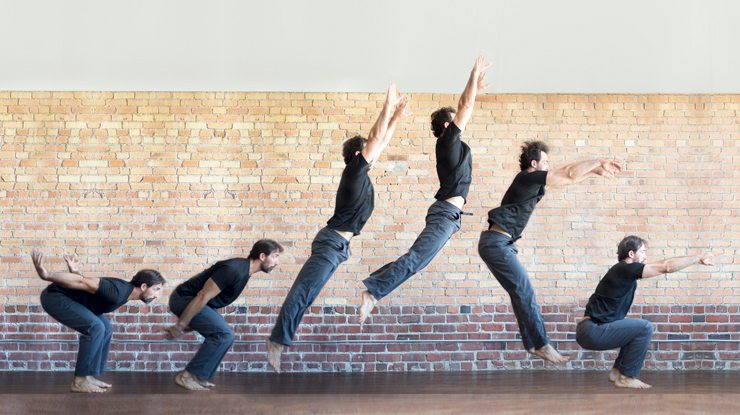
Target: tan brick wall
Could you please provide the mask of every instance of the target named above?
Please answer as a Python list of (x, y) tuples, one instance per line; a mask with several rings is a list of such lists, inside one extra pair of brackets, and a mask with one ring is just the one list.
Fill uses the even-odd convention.
[[(0, 92), (0, 297), (3, 304), (36, 304), (44, 283), (34, 276), (28, 254), (33, 247), (42, 247), (50, 257), (72, 252), (81, 257), (85, 273), (128, 278), (140, 267), (158, 268), (174, 285), (218, 259), (246, 253), (255, 239), (270, 236), (288, 247), (281, 266), (270, 275), (257, 274), (238, 304), (279, 305), (308, 253), (311, 239), (333, 213), (334, 194), (343, 164), (339, 149), (345, 137), (368, 131), (381, 105), (381, 94), (328, 93), (4, 92)], [(476, 216), (463, 218), (463, 226), (428, 268), (387, 298), (385, 304), (451, 305), (506, 304), (509, 300), (477, 256), (477, 241), (488, 210), (498, 204), (517, 169), (518, 144), (527, 139), (543, 139), (552, 146), (552, 166), (582, 158), (613, 157), (625, 161), (627, 172), (609, 181), (595, 179), (563, 189), (549, 189), (520, 242), (520, 260), (529, 270), (541, 304), (573, 304), (585, 301), (608, 266), (615, 262), (616, 242), (633, 232), (650, 240), (648, 255), (653, 258), (688, 254), (709, 247), (729, 254), (716, 268), (699, 268), (641, 283), (635, 303), (651, 304), (740, 304), (739, 260), (740, 234), (740, 123), (740, 95), (487, 95), (480, 98), (472, 121), (464, 135), (474, 154), (474, 179), (466, 209)], [(423, 226), (423, 218), (438, 184), (434, 168), (434, 140), (429, 131), (428, 114), (439, 106), (456, 104), (456, 96), (444, 94), (411, 94), (413, 116), (404, 124), (372, 173), (376, 194), (376, 210), (361, 235), (352, 241), (352, 256), (329, 281), (316, 305), (354, 305), (367, 273), (405, 252)]]

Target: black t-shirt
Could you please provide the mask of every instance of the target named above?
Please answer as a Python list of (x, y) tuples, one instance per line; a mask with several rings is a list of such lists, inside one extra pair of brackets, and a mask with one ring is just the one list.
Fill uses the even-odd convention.
[(81, 304), (97, 315), (111, 312), (116, 310), (127, 302), (134, 288), (130, 282), (115, 278), (100, 278), (99, 286), (96, 292), (93, 294), (83, 291), (64, 288), (56, 284), (52, 284), (46, 289), (50, 292), (58, 292), (64, 294), (76, 302)]
[(526, 170), (520, 172), (515, 178), (505, 194), (500, 207), (491, 210), (488, 214), (488, 220), (489, 224), (496, 224), (506, 231), (515, 240), (519, 239), (523, 231), (526, 226), (535, 207), (545, 194), (545, 188), (547, 171), (539, 171), (527, 172)]
[(236, 300), (245, 288), (249, 279), (250, 263), (247, 258), (234, 258), (217, 262), (212, 266), (199, 274), (180, 284), (175, 290), (178, 295), (188, 297), (193, 297), (199, 293), (209, 278), (220, 288), (221, 292), (207, 303), (211, 308), (221, 308), (230, 304)]
[(368, 174), (370, 167), (361, 152), (347, 164), (342, 174), (336, 196), (335, 209), (334, 214), (326, 224), (333, 230), (353, 232), (354, 235), (358, 235), (365, 224), (370, 217), (374, 208), (374, 189)]
[(436, 168), (441, 187), (435, 195), (435, 199), (440, 200), (445, 200), (457, 196), (461, 196), (466, 199), (472, 179), (472, 157), (470, 149), (466, 143), (462, 142), (460, 137), (461, 131), (452, 121), (436, 142), (436, 153), (437, 163)]
[(608, 323), (623, 319), (627, 314), (632, 303), (637, 285), (637, 280), (642, 278), (643, 269), (645, 265), (641, 263), (628, 263), (621, 261), (615, 265), (612, 266), (599, 283), (593, 295), (590, 297), (584, 313), (586, 316), (590, 316), (592, 320), (598, 323)]

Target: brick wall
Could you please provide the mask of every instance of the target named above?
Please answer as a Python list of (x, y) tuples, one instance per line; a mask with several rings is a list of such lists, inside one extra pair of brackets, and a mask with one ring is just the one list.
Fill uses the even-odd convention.
[[(509, 306), (505, 305), (473, 306), (381, 306), (361, 332), (355, 321), (355, 307), (336, 306), (312, 307), (299, 328), (297, 342), (283, 357), (283, 369), (295, 371), (367, 371), (539, 369), (546, 367), (540, 359), (530, 359), (518, 340), (517, 325)], [(652, 321), (656, 329), (645, 366), (650, 369), (740, 369), (740, 306), (652, 306), (636, 305), (632, 317), (640, 316)], [(114, 326), (109, 368), (120, 370), (150, 370), (169, 371), (181, 369), (193, 355), (201, 340), (193, 333), (176, 342), (162, 340), (162, 333), (170, 318), (164, 305), (150, 306), (130, 306), (110, 316)], [(6, 307), (6, 313), (0, 317), (0, 370), (73, 370), (77, 347), (77, 334), (50, 319), (38, 305)], [(221, 365), (224, 371), (268, 371), (264, 344), (277, 315), (278, 308), (264, 306), (230, 306), (224, 310), (227, 322), (235, 329), (236, 343)], [(548, 333), (554, 345), (573, 359), (563, 368), (584, 369), (609, 369), (617, 353), (582, 350), (574, 341), (576, 316), (582, 312), (582, 305), (543, 306)]]
[[(517, 169), (518, 144), (527, 139), (543, 139), (552, 145), (551, 166), (582, 158), (614, 157), (624, 161), (628, 171), (611, 181), (595, 179), (563, 189), (549, 189), (519, 243), (521, 261), (528, 269), (557, 347), (575, 353), (572, 325), (602, 274), (615, 262), (616, 242), (631, 232), (648, 238), (650, 258), (691, 254), (709, 247), (727, 254), (715, 268), (699, 267), (640, 283), (633, 310), (659, 324), (648, 368), (738, 368), (740, 209), (738, 164), (740, 157), (739, 95), (488, 95), (480, 97), (473, 120), (464, 136), (474, 152), (474, 178), (466, 211), (474, 213), (429, 267), (387, 298), (364, 335), (350, 322), (361, 288), (360, 280), (377, 267), (405, 252), (419, 231), (437, 185), (428, 114), (441, 105), (454, 105), (457, 97), (444, 94), (412, 94), (412, 117), (398, 129), (396, 137), (372, 173), (376, 191), (376, 210), (361, 235), (352, 241), (352, 258), (340, 267), (304, 321), (298, 340), (328, 342), (299, 344), (287, 357), (293, 370), (452, 370), (540, 367), (521, 352), (507, 298), (477, 255), (477, 241), (487, 210), (497, 205)], [(272, 237), (288, 247), (280, 267), (269, 275), (257, 274), (230, 315), (241, 340), (225, 362), (226, 369), (263, 370), (262, 342), (293, 279), (308, 253), (311, 239), (330, 216), (342, 163), (339, 146), (347, 136), (367, 133), (381, 105), (381, 94), (349, 93), (266, 93), (0, 92), (0, 304), (0, 369), (69, 368), (77, 344), (50, 340), (75, 338), (38, 309), (38, 295), (44, 285), (33, 273), (28, 255), (33, 247), (44, 248), (52, 268), (61, 269), (60, 254), (78, 254), (87, 275), (129, 278), (138, 268), (158, 268), (174, 285), (218, 259), (245, 254), (257, 238)], [(164, 306), (155, 305), (150, 313), (136, 313), (141, 307), (133, 304), (112, 318), (116, 324), (115, 363), (119, 368), (171, 370), (186, 360), (195, 343), (159, 343), (161, 326), (170, 319)], [(583, 352), (570, 367), (603, 367), (614, 354)]]

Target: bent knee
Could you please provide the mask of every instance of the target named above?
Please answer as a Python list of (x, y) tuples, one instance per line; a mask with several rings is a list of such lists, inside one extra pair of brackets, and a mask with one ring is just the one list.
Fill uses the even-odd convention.
[(234, 333), (230, 329), (228, 330), (221, 331), (214, 333), (212, 337), (218, 341), (220, 343), (224, 344), (228, 344), (230, 345), (234, 343), (235, 337)]
[(643, 333), (648, 336), (652, 336), (652, 335), (654, 331), (654, 326), (652, 322), (647, 320), (644, 320), (644, 322)]
[(104, 336), (110, 332), (105, 324), (98, 320), (98, 321), (91, 322), (91, 324), (82, 331), (83, 334), (94, 337), (100, 337)]

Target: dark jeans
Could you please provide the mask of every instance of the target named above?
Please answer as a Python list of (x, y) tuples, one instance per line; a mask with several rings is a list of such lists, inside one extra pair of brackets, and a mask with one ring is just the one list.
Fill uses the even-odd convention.
[(306, 309), (312, 304), (328, 280), (333, 274), (339, 264), (347, 260), (349, 256), (349, 242), (332, 229), (325, 227), (319, 231), (312, 243), (311, 250), (311, 255), (306, 261), (295, 280), (282, 306), (275, 325), (270, 336), (272, 342), (290, 346)]
[(429, 209), (426, 216), (426, 225), (411, 247), (408, 252), (393, 262), (387, 264), (374, 272), (363, 282), (375, 299), (379, 300), (387, 295), (412, 276), (428, 265), (455, 232), (459, 231), (461, 224), (461, 210), (450, 203), (443, 201), (436, 201)]
[(509, 236), (493, 231), (483, 231), (479, 241), (479, 254), (495, 277), (509, 295), (525, 349), (538, 349), (549, 343), (541, 313), (536, 301), (534, 291), (526, 271), (516, 257), (518, 251), (514, 242)]
[(41, 304), (44, 310), (52, 317), (64, 325), (80, 333), (79, 346), (75, 371), (75, 376), (97, 376), (104, 373), (112, 334), (112, 328), (110, 322), (102, 315), (97, 315), (84, 306), (62, 293), (48, 290), (48, 288), (41, 293)]
[(630, 377), (636, 377), (640, 373), (651, 339), (653, 331), (653, 324), (648, 320), (626, 318), (609, 323), (599, 324), (589, 319), (581, 321), (578, 325), (576, 331), (576, 341), (582, 348), (590, 350), (607, 350), (621, 348), (613, 367), (617, 369), (624, 375)]
[[(216, 310), (206, 305), (189, 323), (190, 328), (202, 335), (205, 339), (198, 351), (185, 368), (189, 372), (201, 378), (207, 380), (212, 378), (225, 355), (234, 342), (234, 336), (233, 332), (224, 319)], [(181, 296), (174, 292), (170, 295), (169, 304), (170, 310), (179, 317), (194, 297)]]

